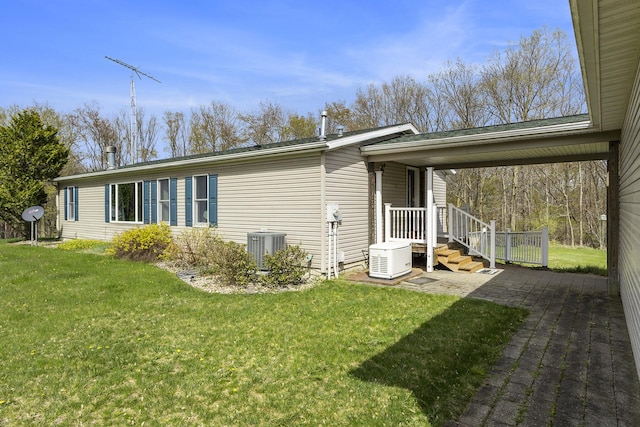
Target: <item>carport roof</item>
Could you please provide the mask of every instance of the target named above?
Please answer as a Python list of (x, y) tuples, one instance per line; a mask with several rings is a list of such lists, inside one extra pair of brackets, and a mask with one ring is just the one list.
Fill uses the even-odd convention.
[(545, 163), (586, 160), (607, 159), (610, 141), (620, 140), (620, 131), (601, 132), (592, 126), (588, 115), (573, 116), (475, 128), (423, 134), (402, 136), (362, 147), (361, 152), (372, 162), (380, 162), (395, 161), (414, 166), (430, 166), (442, 169), (470, 167), (480, 167), (504, 165)]

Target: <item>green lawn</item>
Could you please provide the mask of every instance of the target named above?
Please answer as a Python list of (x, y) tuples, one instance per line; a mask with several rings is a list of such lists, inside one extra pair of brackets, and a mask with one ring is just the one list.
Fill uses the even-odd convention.
[(603, 250), (583, 247), (577, 248), (573, 248), (566, 246), (554, 245), (550, 245), (549, 250), (549, 269), (586, 273), (592, 273), (607, 276), (607, 251)]
[(526, 312), (486, 302), (354, 284), (341, 280), (326, 282), (307, 291), (248, 295), (211, 295), (189, 287), (169, 273), (149, 265), (119, 261), (106, 256), (0, 242), (0, 425), (323, 425), (410, 426), (440, 425), (461, 413), (515, 329), (521, 324)]

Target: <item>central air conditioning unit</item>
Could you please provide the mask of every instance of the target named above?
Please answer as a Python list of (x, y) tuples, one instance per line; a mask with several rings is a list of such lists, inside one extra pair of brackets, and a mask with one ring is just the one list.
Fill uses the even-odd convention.
[(410, 243), (400, 242), (386, 242), (369, 246), (369, 276), (377, 278), (392, 279), (410, 273), (412, 269), (412, 252)]
[(259, 270), (266, 270), (263, 264), (265, 254), (273, 254), (277, 251), (287, 246), (285, 240), (286, 234), (284, 233), (268, 232), (252, 232), (247, 234), (247, 251), (253, 255), (256, 261)]

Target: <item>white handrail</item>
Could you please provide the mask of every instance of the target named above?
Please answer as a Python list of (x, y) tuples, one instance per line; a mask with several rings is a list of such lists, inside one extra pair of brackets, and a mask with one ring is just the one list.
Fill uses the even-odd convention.
[(456, 241), (469, 249), (469, 255), (477, 255), (489, 260), (490, 264), (490, 268), (495, 268), (496, 239), (495, 226), (495, 219), (488, 224), (478, 219), (461, 209), (449, 203), (449, 224), (448, 233), (450, 242)]

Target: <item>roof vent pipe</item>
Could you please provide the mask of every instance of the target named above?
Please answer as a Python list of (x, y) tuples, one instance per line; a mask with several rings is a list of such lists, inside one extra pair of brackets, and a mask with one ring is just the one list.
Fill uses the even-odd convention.
[(116, 152), (117, 150), (115, 146), (107, 146), (105, 150), (106, 151), (107, 169), (108, 170), (113, 170), (117, 168), (116, 165)]
[(326, 139), (326, 127), (327, 111), (323, 110), (321, 114), (321, 127), (319, 139), (320, 140), (322, 141)]
[(337, 127), (338, 137), (342, 137), (344, 133), (344, 128), (343, 126), (339, 126)]

